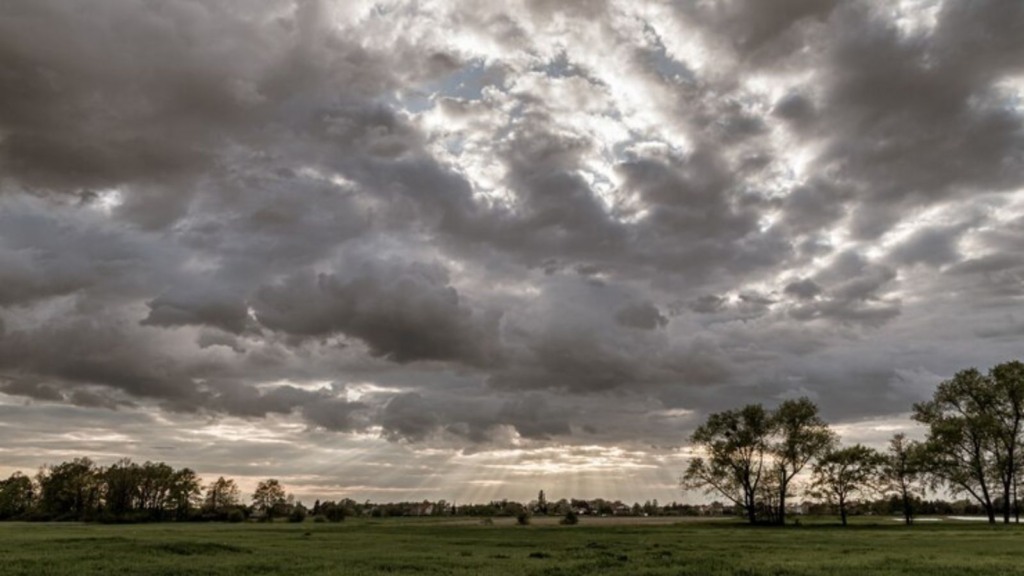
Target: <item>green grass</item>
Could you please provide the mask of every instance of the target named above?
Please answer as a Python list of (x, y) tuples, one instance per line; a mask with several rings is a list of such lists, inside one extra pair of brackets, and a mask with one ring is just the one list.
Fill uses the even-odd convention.
[(115, 526), (100, 525), (0, 523), (0, 574), (49, 575), (129, 574), (172, 575), (316, 574), (529, 575), (649, 574), (660, 575), (834, 575), (1024, 574), (1024, 527), (960, 523), (921, 524), (908, 528), (884, 519), (877, 524), (859, 523), (846, 528), (822, 523), (783, 528), (751, 528), (731, 521), (663, 523), (617, 523), (583, 518), (579, 526), (565, 527), (543, 522), (522, 528), (503, 518), (490, 527), (468, 522), (397, 519), (373, 521), (349, 520), (342, 524), (170, 524)]

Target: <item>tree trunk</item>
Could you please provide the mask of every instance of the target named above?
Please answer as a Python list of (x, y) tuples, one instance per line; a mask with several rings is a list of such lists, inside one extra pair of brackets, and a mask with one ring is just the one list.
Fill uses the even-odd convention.
[(1015, 523), (1020, 523), (1020, 512), (1018, 500), (1017, 479), (1017, 474), (1015, 469), (1013, 475), (1013, 504), (1015, 520)]
[(989, 523), (994, 524), (996, 523), (994, 506), (991, 499), (987, 484), (984, 479), (983, 472), (978, 475), (981, 481), (980, 486), (982, 493), (982, 504), (987, 514)]
[(1011, 487), (1009, 482), (1004, 483), (1003, 498), (1003, 524), (1010, 524), (1011, 508)]
[(1011, 515), (1011, 493), (1013, 477), (1013, 457), (1012, 452), (1008, 457), (1007, 469), (1002, 479), (1003, 497), (1003, 504), (1002, 508), (1004, 524), (1009, 524)]
[(843, 527), (847, 526), (847, 512), (844, 499), (840, 496), (839, 503), (839, 508), (841, 519), (841, 523)]
[(902, 495), (902, 500), (904, 517), (906, 526), (912, 525), (913, 521), (913, 513), (910, 500), (909, 495), (905, 487), (901, 489)]
[[(1015, 464), (1014, 446), (1012, 442), (1008, 452), (1007, 473), (1004, 482), (1004, 524), (1010, 524), (1012, 502), (1011, 498), (1013, 485)], [(1013, 440), (1016, 442), (1016, 433)]]
[(748, 520), (751, 525), (756, 524), (756, 494), (754, 489), (749, 486), (745, 486), (744, 492), (745, 508)]
[(778, 517), (777, 521), (779, 525), (784, 526), (785, 524), (785, 516), (786, 512), (785, 508), (786, 496), (787, 487), (784, 481), (780, 486), (780, 494), (778, 508)]

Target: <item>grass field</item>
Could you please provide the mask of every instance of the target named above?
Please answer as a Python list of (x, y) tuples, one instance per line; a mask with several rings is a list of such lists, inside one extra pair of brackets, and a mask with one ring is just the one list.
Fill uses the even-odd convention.
[(908, 528), (884, 519), (843, 528), (820, 523), (784, 528), (751, 528), (731, 521), (621, 522), (584, 519), (579, 526), (566, 527), (542, 521), (526, 527), (515, 526), (509, 519), (499, 519), (490, 527), (473, 522), (397, 519), (371, 521), (350, 519), (341, 524), (162, 524), (130, 526), (0, 523), (0, 573), (38, 576), (103, 574), (190, 575), (442, 574), (561, 575), (620, 574), (691, 575), (834, 575), (1024, 574), (1024, 527), (949, 522), (921, 524)]

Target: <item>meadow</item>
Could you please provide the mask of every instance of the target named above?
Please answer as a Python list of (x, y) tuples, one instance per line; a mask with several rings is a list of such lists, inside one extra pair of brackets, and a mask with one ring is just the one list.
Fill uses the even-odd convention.
[(972, 522), (932, 522), (906, 527), (881, 517), (842, 528), (829, 521), (784, 527), (750, 527), (731, 520), (647, 520), (583, 519), (578, 526), (560, 526), (551, 519), (539, 519), (529, 526), (516, 526), (511, 519), (495, 519), (491, 526), (473, 520), (397, 519), (350, 519), (340, 524), (300, 523), (101, 525), (64, 523), (0, 523), (0, 574), (33, 576), (135, 574), (168, 576), (272, 574), (309, 576), (318, 574), (525, 575), (563, 576), (596, 574), (709, 575), (830, 575), (1024, 574), (1024, 527), (994, 526)]

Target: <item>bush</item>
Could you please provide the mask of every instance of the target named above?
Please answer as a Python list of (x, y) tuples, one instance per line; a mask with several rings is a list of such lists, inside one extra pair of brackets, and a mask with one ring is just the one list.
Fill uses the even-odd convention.
[[(329, 522), (340, 522), (344, 520), (347, 514), (346, 510), (343, 506), (335, 504), (321, 506), (322, 513)], [(379, 511), (376, 508), (374, 512)]]
[(327, 518), (324, 515), (320, 514), (314, 517), (313, 521), (316, 523), (323, 523), (327, 522)]
[(245, 521), (245, 515), (241, 509), (235, 508), (227, 512), (226, 520), (231, 523), (239, 523)]
[(528, 511), (524, 509), (517, 513), (516, 517), (518, 525), (530, 525), (530, 515)]
[(302, 506), (295, 506), (291, 512), (288, 516), (288, 521), (292, 523), (300, 523), (304, 521), (307, 515), (305, 508)]
[(561, 520), (560, 519), (560, 524), (565, 525), (576, 525), (579, 521), (578, 517), (574, 511), (569, 510)]

